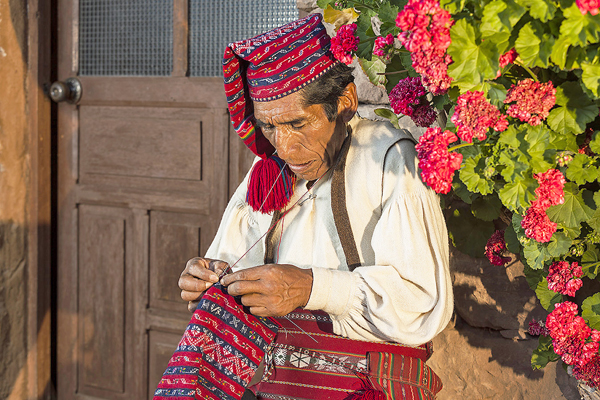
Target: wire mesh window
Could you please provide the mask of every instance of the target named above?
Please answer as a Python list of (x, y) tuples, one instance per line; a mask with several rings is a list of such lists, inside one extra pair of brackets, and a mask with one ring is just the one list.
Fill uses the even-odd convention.
[[(80, 0), (79, 42), (80, 50), (80, 75), (104, 75), (117, 76), (121, 75), (166, 76), (171, 74), (173, 54), (173, 0)], [(220, 0), (207, 2), (217, 4)]]
[(222, 76), (222, 58), (226, 45), (231, 42), (251, 37), (292, 21), (298, 18), (298, 11), (295, 0), (189, 0), (190, 41), (189, 48), (189, 70), (191, 76)]

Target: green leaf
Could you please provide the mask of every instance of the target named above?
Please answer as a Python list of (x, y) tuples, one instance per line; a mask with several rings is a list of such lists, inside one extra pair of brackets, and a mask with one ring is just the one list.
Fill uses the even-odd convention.
[(511, 0), (504, 1), (502, 0), (496, 0), (487, 4), (483, 10), (483, 16), (481, 20), (481, 33), (483, 38), (494, 41), (500, 54), (505, 53), (508, 49), (509, 41), (513, 27), (517, 24), (526, 11), (525, 8)]
[(572, 44), (578, 44), (585, 47), (588, 43), (597, 43), (600, 38), (600, 18), (597, 16), (593, 16), (589, 13), (583, 15), (577, 6), (574, 1), (571, 6), (563, 10), (563, 14), (565, 18), (560, 27), (560, 36), (569, 37)]
[(526, 280), (531, 290), (535, 291), (539, 283), (544, 279), (545, 275), (545, 271), (542, 269), (531, 269), (528, 265), (524, 265), (524, 272)]
[(593, 134), (591, 142), (589, 144), (590, 148), (594, 153), (599, 154), (600, 154), (600, 131), (597, 131)]
[(502, 204), (497, 196), (481, 196), (474, 200), (471, 206), (471, 210), (474, 216), (485, 221), (492, 221), (498, 218), (500, 214), (502, 208)]
[(554, 304), (562, 302), (562, 295), (553, 291), (548, 288), (548, 283), (545, 277), (538, 285), (535, 291), (538, 298), (543, 308), (550, 312), (554, 310)]
[(584, 84), (597, 98), (600, 97), (600, 65), (596, 64), (592, 64), (585, 62), (580, 65), (583, 71), (582, 80)]
[(548, 117), (548, 123), (551, 129), (559, 133), (569, 133), (580, 134), (585, 130), (586, 124), (594, 120), (598, 114), (598, 107), (592, 103), (591, 99), (585, 94), (580, 86), (577, 82), (567, 81), (557, 87), (556, 98), (556, 104), (560, 106), (551, 111)]
[(598, 168), (592, 165), (593, 159), (588, 156), (584, 154), (576, 154), (572, 161), (568, 165), (566, 173), (566, 177), (570, 180), (575, 182), (579, 185), (583, 185), (587, 182), (593, 182), (597, 180), (599, 176)]
[(485, 177), (483, 172), (485, 168), (485, 159), (479, 154), (478, 156), (465, 159), (463, 167), (460, 170), (459, 175), (460, 179), (465, 183), (469, 191), (485, 195), (493, 193), (493, 182)]
[(554, 222), (560, 223), (568, 227), (573, 228), (578, 227), (580, 223), (590, 218), (594, 215), (594, 211), (590, 207), (586, 205), (581, 193), (578, 189), (576, 184), (571, 182), (567, 182), (564, 187), (564, 202), (565, 203), (549, 207), (546, 212), (549, 218)]
[(550, 241), (547, 246), (547, 251), (551, 257), (558, 257), (566, 253), (569, 249), (572, 243), (572, 241), (565, 233), (561, 232), (556, 232), (552, 237)]
[(441, 8), (453, 14), (460, 12), (465, 6), (466, 0), (441, 0), (440, 3)]
[(516, 233), (512, 226), (508, 226), (505, 230), (504, 237), (508, 251), (515, 254), (519, 254), (520, 253), (520, 249), (521, 247)]
[(503, 107), (507, 92), (506, 88), (503, 85), (487, 80), (475, 86), (470, 90), (475, 91), (482, 91), (487, 97), (490, 101), (490, 103), (499, 108)]
[(357, 49), (356, 54), (360, 59), (364, 59), (368, 61), (372, 61), (373, 55), (372, 51), (373, 49), (373, 39), (375, 35), (372, 31), (371, 17), (367, 15), (361, 14), (356, 22), (357, 26), (356, 35), (359, 37), (360, 41)]
[[(395, 55), (387, 66), (386, 68), (386, 72), (396, 72), (409, 69), (414, 71), (412, 67), (410, 57), (410, 53), (408, 56), (408, 67), (404, 65), (402, 56)], [(409, 76), (409, 72), (404, 72), (388, 75), (386, 75), (387, 80), (386, 85), (386, 90), (388, 93), (398, 84), (401, 79), (404, 79)], [(405, 52), (401, 54), (406, 54)]]
[(539, 243), (535, 240), (531, 240), (523, 246), (523, 252), (529, 267), (535, 270), (544, 268), (545, 261), (546, 261), (552, 258), (547, 250), (547, 245)]
[(600, 330), (600, 293), (596, 293), (595, 295), (589, 297), (583, 301), (582, 306), (582, 317), (588, 322), (589, 326), (593, 329)]
[(359, 59), (359, 62), (364, 72), (373, 84), (379, 86), (384, 86), (386, 81), (385, 75), (379, 75), (380, 73), (384, 73), (386, 70), (386, 65), (379, 57), (373, 56), (372, 60), (370, 61), (363, 59)]
[(595, 279), (600, 269), (600, 253), (595, 246), (590, 246), (584, 253), (581, 260), (582, 268), (584, 275), (591, 279)]
[(518, 3), (528, 8), (529, 13), (532, 17), (537, 19), (543, 22), (546, 22), (554, 18), (557, 8), (556, 4), (552, 1), (544, 0), (518, 0)]
[(568, 50), (571, 45), (571, 41), (569, 37), (565, 37), (561, 36), (558, 40), (556, 40), (552, 49), (551, 59), (559, 68), (564, 69), (566, 64), (567, 58), (567, 54)]
[(382, 24), (380, 28), (380, 35), (385, 36), (390, 33), (395, 34), (399, 31), (395, 24), (395, 20), (399, 12), (399, 8), (388, 3), (383, 3), (379, 8), (377, 14)]
[(523, 132), (516, 129), (515, 125), (510, 125), (505, 131), (500, 134), (499, 139), (499, 143), (503, 143), (515, 148), (519, 148), (521, 144), (521, 140), (518, 134)]
[(374, 110), (375, 114), (384, 118), (388, 119), (396, 129), (400, 129), (397, 115), (390, 110), (385, 108), (379, 108)]
[(487, 79), (494, 79), (499, 68), (498, 60), (499, 56), (498, 50), (492, 40), (481, 41), (479, 32), (474, 26), (469, 24), (465, 18), (457, 22), (451, 29), (451, 38), (452, 42), (448, 49), (448, 53), (452, 58), (454, 62), (448, 67), (448, 74), (456, 81), (452, 83), (459, 87), (462, 92), (466, 91)]
[(468, 208), (456, 209), (449, 215), (447, 215), (446, 219), (452, 240), (454, 246), (462, 252), (473, 257), (483, 257), (485, 246), (488, 240), (495, 231), (494, 223), (483, 221), (474, 217)]
[(335, 2), (337, 0), (317, 0), (317, 6), (322, 9), (326, 9), (328, 5)]
[(533, 351), (531, 361), (531, 365), (533, 369), (541, 369), (545, 367), (550, 362), (554, 362), (558, 360), (559, 356), (554, 352), (552, 344), (552, 339), (548, 336), (540, 336), (538, 348)]
[(549, 148), (553, 149), (562, 150), (568, 150), (577, 153), (579, 148), (577, 144), (576, 138), (575, 134), (571, 133), (558, 133), (554, 131), (550, 131)]
[(526, 24), (519, 32), (518, 38), (515, 43), (515, 48), (524, 64), (530, 67), (537, 66), (547, 68), (555, 38), (552, 35), (543, 33), (543, 26), (542, 28), (538, 22), (533, 21)]
[(506, 184), (498, 193), (501, 201), (508, 209), (514, 212), (524, 212), (529, 206), (531, 202), (536, 196), (534, 192), (538, 185), (537, 181), (532, 178), (523, 178), (516, 180), (514, 182)]

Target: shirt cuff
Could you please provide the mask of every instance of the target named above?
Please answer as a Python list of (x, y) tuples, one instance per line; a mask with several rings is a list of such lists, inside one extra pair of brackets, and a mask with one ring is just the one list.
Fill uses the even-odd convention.
[(313, 279), (312, 290), (308, 302), (304, 308), (308, 310), (321, 310), (338, 317), (347, 314), (350, 309), (351, 299), (354, 297), (357, 286), (357, 275), (349, 271), (341, 271), (324, 268), (312, 267)]

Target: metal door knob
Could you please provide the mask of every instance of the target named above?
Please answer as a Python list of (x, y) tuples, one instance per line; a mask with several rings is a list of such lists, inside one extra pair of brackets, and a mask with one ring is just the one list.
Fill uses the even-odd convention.
[(65, 101), (69, 103), (74, 104), (80, 100), (82, 91), (81, 83), (76, 78), (67, 78), (64, 82), (58, 81), (53, 83), (50, 88), (49, 93), (50, 98), (57, 103)]

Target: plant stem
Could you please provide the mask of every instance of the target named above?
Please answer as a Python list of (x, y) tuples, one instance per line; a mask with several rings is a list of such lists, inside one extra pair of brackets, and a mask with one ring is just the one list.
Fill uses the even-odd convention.
[(391, 75), (398, 74), (406, 72), (408, 72), (408, 70), (403, 70), (399, 71), (395, 71), (382, 73), (377, 73), (377, 75)]
[(516, 62), (515, 63), (520, 66), (528, 72), (533, 79), (537, 82), (539, 82), (538, 78), (537, 77), (531, 69), (523, 64)]
[(455, 146), (449, 148), (448, 150), (449, 152), (465, 147), (471, 146), (474, 144), (472, 143), (462, 143)]

